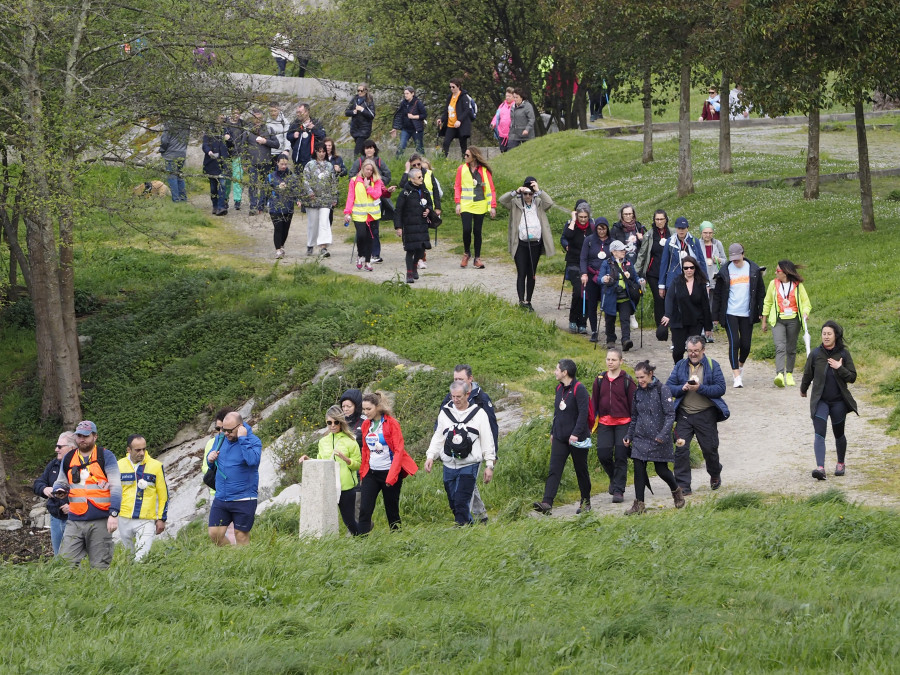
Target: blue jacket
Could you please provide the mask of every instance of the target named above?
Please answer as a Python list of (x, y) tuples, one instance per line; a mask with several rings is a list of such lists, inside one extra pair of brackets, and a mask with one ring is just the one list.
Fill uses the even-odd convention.
[[(682, 273), (681, 266), (680, 245), (677, 241), (677, 233), (671, 236), (663, 250), (660, 262), (659, 289), (667, 289), (677, 276)], [(706, 261), (700, 242), (689, 233), (685, 237), (686, 252), (702, 264)]]
[[(593, 280), (605, 260), (608, 260), (611, 256), (609, 248), (613, 240), (610, 236), (602, 242), (595, 232), (586, 237), (582, 246), (580, 257), (580, 270), (581, 274), (586, 274)], [(598, 257), (601, 252), (604, 254), (602, 258)]]
[[(619, 267), (611, 262), (615, 259), (610, 256), (603, 261), (596, 282), (602, 289), (602, 295), (600, 306), (605, 314), (613, 315), (617, 314), (619, 271)], [(639, 282), (639, 276), (633, 264), (627, 258), (622, 260), (622, 268), (630, 274), (630, 279), (626, 279), (626, 295), (629, 286)], [(601, 281), (608, 273), (612, 280), (608, 284)], [(633, 310), (636, 304), (629, 298)]]
[[(722, 397), (725, 393), (727, 388), (723, 373), (718, 362), (706, 356), (703, 371), (703, 381), (698, 389), (698, 393), (710, 399), (717, 409), (717, 421), (724, 421), (730, 416), (730, 412)], [(682, 389), (690, 377), (689, 359), (685, 358), (676, 363), (666, 383), (673, 397), (676, 410), (680, 405), (686, 392)]]
[(216, 499), (223, 501), (235, 501), (240, 499), (257, 498), (262, 445), (261, 441), (252, 431), (249, 425), (244, 424), (247, 434), (233, 442), (225, 438), (220, 447), (217, 460), (216, 489)]

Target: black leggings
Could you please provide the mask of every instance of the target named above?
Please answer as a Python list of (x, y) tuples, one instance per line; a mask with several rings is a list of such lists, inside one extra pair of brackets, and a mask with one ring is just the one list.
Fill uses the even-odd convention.
[(480, 258), (481, 254), (482, 238), (482, 228), (485, 214), (477, 214), (462, 212), (460, 216), (462, 222), (464, 251), (467, 255), (471, 255), (471, 241), (474, 228), (474, 244), (475, 258)]
[(670, 326), (672, 343), (673, 348), (672, 355), (674, 363), (677, 363), (683, 359), (686, 349), (686, 341), (688, 337), (700, 335), (703, 329), (701, 325), (690, 327), (676, 327)]
[[(637, 459), (633, 458), (634, 468), (634, 484), (636, 500), (643, 502), (645, 498), (645, 489), (649, 482), (649, 478), (647, 474), (647, 461)], [(674, 475), (666, 462), (657, 461), (653, 462), (657, 475), (669, 486), (670, 490), (675, 491), (677, 487)]]
[(629, 424), (609, 426), (599, 423), (597, 431), (597, 454), (599, 462), (609, 478), (611, 491), (615, 494), (620, 494), (624, 493), (626, 485), (629, 452), (623, 441), (628, 432)]
[(586, 312), (582, 310), (586, 302), (586, 297), (584, 302), (582, 302), (582, 290), (580, 270), (579, 265), (567, 266), (566, 271), (567, 278), (572, 282), (572, 296), (569, 314), (569, 322), (582, 327), (586, 325)]
[(358, 529), (358, 534), (366, 534), (372, 530), (372, 518), (378, 493), (382, 493), (386, 517), (391, 530), (396, 530), (400, 528), (401, 522), (399, 510), (399, 503), (403, 479), (399, 478), (393, 486), (388, 486), (385, 481), (388, 474), (388, 470), (378, 471), (370, 469), (361, 481), (361, 499)]
[(417, 267), (417, 261), (424, 257), (424, 247), (406, 251), (406, 268), (408, 273), (416, 272)]
[(544, 492), (543, 501), (552, 505), (558, 491), (562, 476), (568, 457), (571, 455), (582, 500), (590, 500), (591, 492), (591, 484), (588, 466), (588, 449), (576, 447), (552, 437), (551, 444), (550, 466)]
[(597, 332), (597, 313), (598, 303), (602, 292), (602, 288), (592, 280), (592, 273), (589, 269), (589, 278), (586, 287), (586, 313), (591, 332)]
[(289, 231), (293, 215), (293, 213), (279, 214), (269, 213), (273, 223), (274, 231), (273, 239), (275, 250), (280, 249), (284, 247)]
[(458, 138), (460, 147), (461, 155), (464, 158), (468, 143), (469, 136), (458, 136), (459, 130), (456, 128), (446, 129), (443, 144), (443, 153), (445, 157), (448, 155), (450, 146), (454, 139)]
[(520, 302), (530, 302), (534, 291), (536, 271), (542, 251), (541, 240), (524, 241), (520, 240), (514, 256), (514, 260), (517, 271), (517, 294)]
[(355, 138), (354, 157), (361, 157), (364, 153), (364, 144), (367, 138), (359, 137), (361, 138)]
[(373, 223), (353, 221), (356, 229), (356, 243), (359, 257), (364, 257), (366, 262), (370, 262), (372, 254), (372, 248), (374, 240), (374, 231), (372, 228)]
[(647, 276), (647, 293), (652, 294), (655, 326), (659, 326), (662, 318), (665, 314), (665, 300), (659, 297), (659, 288), (658, 290), (659, 277), (653, 277)]
[(817, 405), (813, 419), (814, 430), (815, 434), (814, 441), (814, 450), (816, 458), (817, 466), (824, 466), (825, 456), (825, 438), (829, 416), (832, 422), (832, 431), (834, 436), (838, 463), (844, 464), (847, 442), (844, 429), (848, 407), (843, 400), (835, 401), (828, 401), (820, 400)]
[(746, 360), (750, 354), (753, 323), (751, 317), (742, 317), (726, 314), (726, 330), (729, 341), (729, 361), (732, 369), (737, 370)]
[(347, 490), (342, 490), (339, 499), (338, 506), (341, 518), (351, 535), (355, 536), (359, 533), (358, 528), (358, 524), (355, 517), (355, 510), (357, 490), (355, 487)]

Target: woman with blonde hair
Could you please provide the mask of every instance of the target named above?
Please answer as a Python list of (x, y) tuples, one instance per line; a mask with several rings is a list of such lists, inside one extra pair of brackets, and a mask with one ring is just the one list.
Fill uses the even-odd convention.
[(472, 236), (474, 230), (474, 268), (483, 269), (484, 265), (481, 259), (482, 229), (485, 214), (489, 212), (492, 219), (496, 216), (497, 199), (491, 169), (481, 151), (474, 147), (465, 149), (463, 164), (458, 167), (454, 187), (454, 197), (456, 204), (456, 214), (460, 216), (462, 221), (464, 252), (460, 263), (460, 267), (467, 267), (472, 252), (471, 245)]
[[(332, 459), (337, 463), (341, 489), (338, 507), (342, 519), (349, 532), (355, 536), (359, 533), (355, 513), (355, 506), (358, 482), (357, 473), (361, 465), (361, 452), (354, 435), (347, 422), (341, 407), (333, 404), (326, 412), (326, 422), (328, 433), (319, 440), (317, 459), (324, 460)], [(298, 459), (301, 464), (310, 458), (306, 454)]]
[(374, 271), (371, 263), (373, 243), (378, 222), (381, 216), (380, 199), (386, 192), (381, 176), (374, 161), (367, 159), (362, 162), (361, 171), (350, 180), (344, 212), (345, 225), (349, 225), (352, 219), (356, 229), (356, 244), (359, 255), (356, 266), (361, 270), (364, 266), (367, 271)]

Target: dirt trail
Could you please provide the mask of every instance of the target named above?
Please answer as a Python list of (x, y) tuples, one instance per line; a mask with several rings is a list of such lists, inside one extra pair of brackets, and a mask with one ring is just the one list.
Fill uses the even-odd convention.
[[(838, 479), (830, 474), (825, 482), (814, 481), (809, 472), (814, 468), (812, 424), (809, 415), (808, 399), (800, 398), (799, 387), (778, 389), (773, 385), (773, 363), (749, 360), (745, 367), (742, 389), (734, 389), (726, 352), (727, 340), (720, 330), (714, 344), (707, 345), (707, 353), (722, 365), (728, 387), (725, 399), (732, 413), (730, 419), (719, 425), (723, 486), (719, 494), (743, 490), (803, 496), (838, 486), (853, 500), (876, 506), (900, 507), (900, 500), (866, 490), (862, 467), (876, 467), (894, 440), (884, 434), (881, 427), (889, 411), (863, 402), (860, 416), (849, 415), (846, 426), (848, 440), (847, 475)], [(514, 267), (508, 259), (485, 258), (486, 269), (460, 268), (458, 255), (450, 251), (456, 244), (440, 242), (428, 255), (428, 269), (422, 270), (414, 288), (455, 289), (476, 286), (512, 303), (517, 302)], [(351, 245), (344, 242), (347, 230), (337, 221), (330, 259), (305, 256), (306, 218), (299, 212), (295, 215), (282, 264), (309, 263), (317, 260), (335, 271), (359, 276), (375, 283), (405, 275), (404, 253), (396, 240), (383, 244), (384, 263), (375, 265), (374, 272), (358, 271), (350, 261)], [(266, 213), (250, 218), (246, 210), (232, 211), (221, 220), (250, 239), (251, 245), (231, 253), (274, 261), (271, 222)], [(557, 309), (560, 292), (560, 278), (539, 277), (532, 303), (537, 314), (567, 331), (569, 290), (563, 297), (563, 309)], [(635, 348), (624, 356), (627, 366), (648, 358), (658, 367), (657, 376), (665, 381), (673, 366), (668, 344), (656, 341), (654, 331), (646, 328), (640, 348), (640, 334), (634, 331)], [(603, 473), (592, 473), (595, 512), (622, 513), (635, 497), (630, 485), (625, 494), (626, 503), (612, 505), (605, 491), (607, 480)], [(647, 494), (647, 507), (671, 508), (671, 495), (660, 479), (651, 481), (656, 495)], [(705, 468), (693, 471), (694, 502), (711, 494)], [(830, 429), (827, 444), (827, 463), (832, 471), (836, 459)], [(558, 516), (573, 515), (577, 506), (559, 504), (553, 513)], [(867, 399), (864, 387), (857, 383), (852, 388), (858, 401)], [(804, 358), (799, 354), (795, 377), (799, 383)], [(645, 326), (652, 324), (652, 311), (644, 310)], [(207, 198), (193, 200), (199, 207), (208, 208)], [(505, 227), (505, 222), (497, 220), (490, 227)], [(526, 499), (537, 499), (541, 495), (522, 495)]]

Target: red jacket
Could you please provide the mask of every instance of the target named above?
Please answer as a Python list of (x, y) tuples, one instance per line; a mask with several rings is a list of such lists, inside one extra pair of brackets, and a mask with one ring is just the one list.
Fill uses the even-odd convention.
[[(385, 415), (381, 430), (392, 456), (392, 462), (386, 478), (386, 484), (392, 486), (399, 480), (409, 475), (414, 475), (418, 470), (417, 464), (405, 450), (401, 428), (398, 421), (393, 417)], [(363, 439), (361, 450), (362, 460), (360, 471), (360, 476), (365, 477), (369, 470), (369, 461), (370, 453), (368, 445), (364, 440), (371, 425), (371, 420), (367, 419), (363, 423), (361, 432)]]

